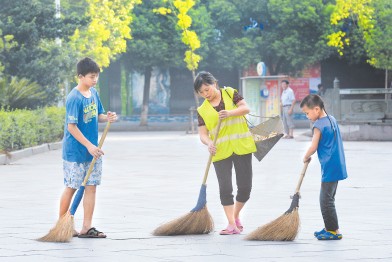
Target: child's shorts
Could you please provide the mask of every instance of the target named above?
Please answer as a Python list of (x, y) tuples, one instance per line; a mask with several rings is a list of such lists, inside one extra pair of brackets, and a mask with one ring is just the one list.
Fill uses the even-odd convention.
[[(63, 160), (64, 181), (64, 185), (73, 189), (77, 189), (81, 186), (89, 168), (91, 162), (86, 162), (80, 163), (74, 162), (70, 162)], [(101, 181), (102, 171), (102, 158), (98, 158), (94, 166), (93, 170), (86, 184), (87, 185), (100, 185)]]

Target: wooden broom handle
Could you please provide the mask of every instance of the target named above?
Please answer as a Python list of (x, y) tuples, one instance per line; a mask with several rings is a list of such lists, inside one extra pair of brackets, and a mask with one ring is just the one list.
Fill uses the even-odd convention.
[[(204, 176), (203, 181), (204, 186), (206, 183), (206, 179), (207, 181), (208, 174), (212, 160), (213, 155), (211, 154), (210, 154), (207, 165), (206, 167)], [(216, 132), (213, 142), (214, 147), (216, 144), (216, 143), (218, 136), (222, 120), (220, 119), (219, 119), (216, 130)]]
[(302, 185), (302, 182), (306, 172), (308, 166), (310, 161), (306, 162), (305, 162), (300, 176), (295, 192), (295, 193), (299, 193), (301, 185)]
[[(84, 186), (85, 186), (87, 182), (95, 164), (97, 160), (96, 158), (93, 158), (92, 162), (90, 164), (89, 168), (82, 184)], [(101, 149), (107, 134), (109, 130), (110, 124), (112, 123), (108, 122), (107, 122), (106, 126), (102, 135), (99, 142), (98, 147), (100, 149)]]

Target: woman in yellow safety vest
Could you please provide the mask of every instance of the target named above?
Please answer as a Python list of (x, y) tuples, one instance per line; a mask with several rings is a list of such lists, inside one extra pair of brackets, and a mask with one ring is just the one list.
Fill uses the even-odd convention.
[[(202, 71), (196, 77), (194, 83), (194, 90), (205, 99), (202, 105), (197, 109), (198, 115), (198, 122), (200, 138), (203, 144), (207, 145), (209, 151), (213, 156), (212, 160), (218, 180), (220, 192), (220, 199), (224, 209), (228, 222), (228, 226), (219, 233), (225, 235), (239, 234), (243, 229), (240, 219), (240, 212), (249, 198), (252, 186), (252, 153), (256, 151), (254, 140), (243, 116), (250, 111), (246, 101), (240, 96), (236, 90), (230, 87), (219, 88), (217, 80), (211, 73)], [(237, 192), (235, 204), (234, 201), (232, 179), (232, 170), (233, 164), (236, 174)], [(222, 121), (215, 147), (213, 141), (216, 132), (216, 127), (220, 118)]]

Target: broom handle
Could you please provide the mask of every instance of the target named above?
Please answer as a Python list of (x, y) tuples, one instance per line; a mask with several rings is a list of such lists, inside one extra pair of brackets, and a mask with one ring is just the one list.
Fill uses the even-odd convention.
[[(97, 160), (96, 158), (93, 158), (92, 162), (90, 164), (89, 168), (82, 184), (82, 186), (85, 186), (87, 182), (95, 164)], [(102, 135), (99, 142), (98, 148), (101, 149), (107, 134), (109, 130), (110, 124), (112, 123), (108, 122), (107, 122), (106, 126)]]
[[(203, 185), (207, 184), (206, 183), (209, 171), (212, 160), (213, 155), (211, 154), (210, 154), (207, 165), (206, 167), (204, 176), (203, 181)], [(220, 119), (219, 119), (216, 130), (216, 133), (213, 142), (213, 144), (215, 147), (218, 136), (222, 120)]]
[(302, 185), (302, 182), (306, 172), (308, 166), (310, 161), (306, 162), (305, 162), (300, 176), (296, 189), (295, 193), (299, 193), (301, 185)]

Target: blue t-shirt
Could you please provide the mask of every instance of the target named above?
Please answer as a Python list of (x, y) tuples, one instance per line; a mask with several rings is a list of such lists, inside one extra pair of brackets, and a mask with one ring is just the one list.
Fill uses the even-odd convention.
[(332, 116), (328, 115), (317, 120), (314, 124), (313, 128), (319, 129), (321, 133), (321, 137), (319, 143), (317, 151), (319, 160), (321, 165), (322, 178), (322, 182), (333, 182), (345, 179), (347, 178), (346, 164), (342, 140), (339, 128), (336, 119)]
[(75, 162), (79, 163), (91, 161), (93, 157), (88, 151), (86, 147), (79, 142), (72, 136), (67, 127), (69, 123), (77, 124), (77, 126), (83, 135), (93, 144), (97, 146), (98, 144), (98, 115), (104, 113), (104, 110), (100, 100), (96, 88), (90, 88), (91, 94), (90, 98), (85, 97), (74, 87), (68, 95), (66, 101), (66, 115), (64, 131), (63, 146), (63, 159), (70, 162)]

